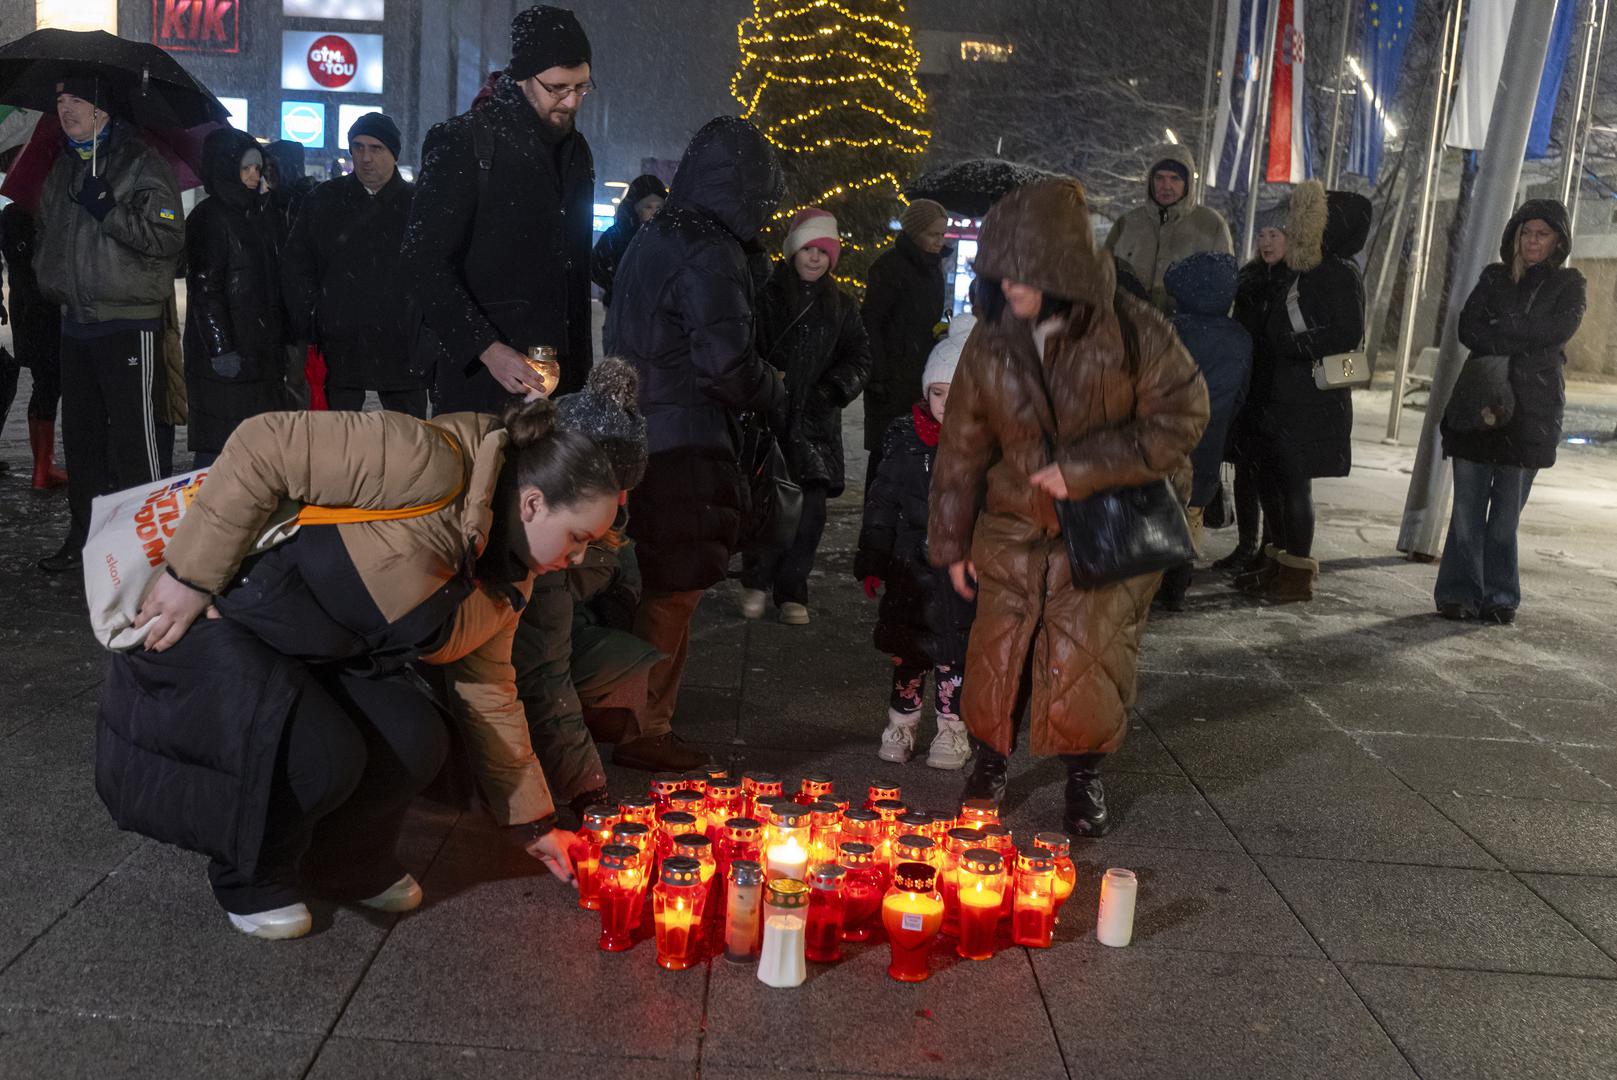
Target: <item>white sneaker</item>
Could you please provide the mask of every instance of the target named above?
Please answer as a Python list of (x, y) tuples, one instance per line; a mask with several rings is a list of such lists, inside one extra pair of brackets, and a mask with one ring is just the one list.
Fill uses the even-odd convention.
[(781, 605), (779, 619), (782, 624), (795, 626), (808, 625), (810, 621), (809, 609), (803, 604), (792, 602), (788, 602)]
[(882, 734), (878, 756), (885, 761), (902, 764), (907, 763), (914, 754), (917, 729), (921, 715), (919, 711), (912, 714), (902, 712), (889, 708), (887, 727)]
[(414, 910), (423, 902), (423, 891), (414, 877), (407, 873), (386, 890), (370, 898), (360, 901), (361, 905), (380, 911), (392, 913), (402, 913)]
[(301, 937), (309, 933), (312, 928), (312, 917), (306, 905), (300, 902), (292, 905), (247, 915), (229, 914), (230, 923), (244, 934), (267, 940), (283, 940)]
[(937, 718), (938, 730), (929, 750), (926, 763), (929, 767), (945, 770), (958, 770), (964, 767), (970, 758), (971, 749), (966, 728), (963, 722), (956, 717), (940, 714)]
[(765, 612), (768, 600), (767, 593), (763, 590), (742, 588), (740, 598), (740, 613), (745, 619), (754, 620), (760, 618)]

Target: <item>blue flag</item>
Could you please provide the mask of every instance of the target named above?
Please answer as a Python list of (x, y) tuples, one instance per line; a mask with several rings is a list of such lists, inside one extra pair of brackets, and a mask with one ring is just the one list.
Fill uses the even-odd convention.
[(1576, 23), (1576, 9), (1581, 5), (1575, 0), (1561, 0), (1555, 16), (1545, 67), (1541, 78), (1534, 115), (1527, 145), (1526, 159), (1540, 159), (1548, 156), (1552, 125)]
[(1376, 183), (1385, 148), (1388, 107), (1397, 91), (1415, 15), (1416, 0), (1365, 0), (1362, 18), (1361, 60), (1362, 80), (1359, 88), (1346, 169), (1367, 178), (1372, 184)]

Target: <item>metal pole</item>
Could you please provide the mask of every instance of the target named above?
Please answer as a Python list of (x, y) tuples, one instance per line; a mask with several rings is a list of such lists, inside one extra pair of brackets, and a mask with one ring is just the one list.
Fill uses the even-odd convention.
[(1369, 326), (1366, 338), (1366, 364), (1373, 373), (1378, 367), (1380, 347), (1388, 314), (1388, 294), (1394, 279), (1394, 269), (1402, 263), (1401, 247), (1405, 224), (1416, 187), (1412, 179), (1413, 169), (1400, 168), (1388, 204), (1394, 208), (1386, 220), (1386, 238), (1381, 250), (1381, 260), (1376, 273), (1376, 281), (1369, 303)]
[[(1199, 148), (1201, 162), (1209, 163), (1211, 150), (1210, 144), (1214, 105), (1214, 95), (1218, 58), (1220, 15), (1221, 4), (1216, 0), (1209, 3), (1210, 12), (1206, 71)], [(1194, 197), (1198, 203), (1204, 199), (1206, 179), (1206, 165), (1196, 171)]]
[(1432, 208), (1439, 182), (1444, 151), (1442, 140), (1447, 124), (1452, 87), (1458, 64), (1458, 47), (1460, 36), (1460, 3), (1456, 0), (1446, 13), (1442, 43), (1442, 55), (1433, 92), (1432, 117), (1423, 164), (1424, 168), (1400, 334), (1399, 349), (1385, 441), (1396, 444), (1400, 433), (1403, 396), (1414, 348), (1415, 323), (1424, 290), (1432, 240)]
[[(1594, 122), (1594, 91), (1591, 89), (1589, 114), (1584, 127), (1568, 202), (1569, 220), (1575, 234), (1577, 229), (1577, 211), (1581, 196), (1583, 175), (1586, 163), (1588, 145)], [(1590, 86), (1597, 89), (1605, 34), (1609, 9), (1609, 0), (1600, 0), (1598, 19), (1599, 28), (1593, 58)]]
[(1512, 211), (1537, 97), (1536, 91), (1545, 65), (1556, 7), (1552, 3), (1518, 3), (1515, 7), (1473, 198), (1454, 272), (1442, 346), (1424, 419), (1397, 547), (1415, 558), (1435, 558), (1440, 548), (1452, 478), (1442, 459), (1439, 425), (1465, 356), (1457, 336), (1460, 314), (1483, 269), (1496, 258), (1498, 239)]
[(1335, 78), (1335, 92), (1330, 133), (1325, 185), (1329, 189), (1334, 189), (1338, 183), (1340, 158), (1339, 143), (1344, 86), (1351, 32), (1355, 10), (1359, 5), (1358, 0), (1343, 0), (1343, 9), (1337, 54), (1337, 62)]
[(1263, 156), (1268, 130), (1274, 64), (1278, 41), (1279, 0), (1268, 0), (1267, 25), (1264, 41), (1264, 52), (1260, 72), (1260, 89), (1252, 136), (1252, 152), (1248, 195), (1244, 225), (1242, 253), (1244, 259), (1251, 259), (1255, 251), (1254, 241), (1260, 178), (1265, 174)]
[(1588, 0), (1588, 16), (1584, 29), (1584, 37), (1572, 112), (1569, 117), (1563, 153), (1563, 163), (1561, 181), (1561, 200), (1564, 206), (1570, 204), (1572, 190), (1578, 176), (1578, 146), (1589, 73), (1598, 23), (1596, 12), (1600, 0)]

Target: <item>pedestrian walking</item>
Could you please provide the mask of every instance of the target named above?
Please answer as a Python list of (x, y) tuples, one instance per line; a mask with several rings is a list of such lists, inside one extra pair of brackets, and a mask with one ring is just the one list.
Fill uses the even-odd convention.
[(414, 366), (415, 321), (399, 311), (399, 297), (409, 291), (400, 252), (416, 188), (396, 168), (401, 138), (393, 121), (380, 112), (360, 116), (347, 133), (355, 168), (349, 175), (322, 183), (306, 197), (282, 259), (282, 282), (290, 324), (289, 333), (301, 357), (310, 343), (319, 347), (327, 367), (325, 390), (328, 407), (337, 410), (363, 409), (367, 391), (376, 391), (383, 407), (421, 418), (427, 415), (428, 393), (424, 377)]
[[(1245, 397), (1251, 374), (1253, 343), (1249, 332), (1231, 316), (1239, 270), (1235, 258), (1219, 251), (1194, 254), (1172, 265), (1163, 280), (1174, 305), (1172, 325), (1200, 371), (1208, 389), (1210, 414), (1207, 426), (1192, 456), (1193, 478), (1188, 514), (1194, 540), (1200, 548), (1203, 512), (1218, 494), (1220, 472), (1231, 424)], [(1157, 600), (1168, 611), (1180, 611), (1193, 576), (1192, 563), (1166, 571)]]
[(1099, 836), (1112, 826), (1099, 770), (1105, 755), (1121, 747), (1135, 693), (1135, 661), (1158, 575), (1146, 575), (1095, 588), (1075, 587), (1053, 500), (1082, 500), (1100, 491), (1176, 478), (1188, 494), (1190, 454), (1207, 423), (1207, 392), (1194, 364), (1162, 316), (1137, 300), (1117, 297), (1110, 254), (1096, 251), (1083, 188), (1071, 180), (1024, 187), (1005, 196), (983, 221), (976, 260), (980, 322), (966, 344), (951, 390), (930, 499), (928, 554), (933, 566), (947, 567), (958, 593), (978, 600), (969, 642), (961, 712), (977, 751), (963, 797), (1002, 800), (1024, 702), (1033, 754), (1061, 754), (1067, 770), (1064, 823), (1076, 835)]
[(746, 552), (742, 577), (741, 612), (748, 619), (761, 618), (771, 597), (785, 625), (806, 625), (810, 620), (808, 581), (825, 527), (828, 501), (841, 495), (846, 485), (841, 411), (864, 389), (872, 365), (866, 331), (856, 302), (839, 288), (833, 275), (841, 250), (836, 218), (825, 210), (809, 206), (796, 214), (783, 245), (783, 257), (758, 299), (757, 345), (766, 363), (782, 374), (787, 395), (787, 423), (782, 445), (790, 477), (803, 489), (802, 510), (795, 537), (785, 549), (765, 547)]
[(210, 465), (241, 421), (264, 412), (286, 408), (285, 337), (279, 261), (273, 217), (261, 192), (262, 152), (253, 136), (227, 127), (210, 133), (204, 143), (203, 180), (209, 197), (197, 206), (187, 226), (187, 308), (184, 344), (188, 407), (187, 441), (197, 469)]
[(854, 571), (869, 599), (881, 598), (874, 640), (877, 649), (890, 658), (893, 670), (886, 725), (877, 755), (888, 762), (905, 763), (914, 755), (928, 676), (932, 678), (937, 731), (925, 759), (931, 768), (960, 769), (970, 760), (971, 746), (958, 706), (974, 604), (956, 593), (947, 573), (928, 563), (929, 493), (951, 385), (964, 344), (976, 322), (972, 315), (959, 315), (951, 322), (947, 336), (934, 347), (919, 381), (921, 400), (912, 404), (911, 415), (893, 420), (885, 434), (881, 464), (867, 493)]
[(59, 307), (42, 296), (33, 265), (36, 242), (36, 219), (18, 203), (13, 202), (0, 209), (0, 264), (4, 268), (8, 290), (5, 304), (0, 304), (0, 325), (10, 324), (15, 355), (0, 356), (0, 425), (4, 424), (17, 390), (19, 368), (29, 368), (32, 382), (27, 411), (27, 426), (33, 466), (30, 486), (38, 492), (63, 487), (67, 482), (66, 473), (55, 465), (56, 415), (61, 395), (60, 374), (61, 318)]
[(1454, 493), (1453, 510), (1435, 588), (1437, 610), (1447, 619), (1479, 618), (1487, 624), (1513, 624), (1521, 600), (1517, 548), (1519, 521), (1537, 472), (1555, 465), (1565, 409), (1565, 345), (1577, 332), (1586, 309), (1586, 284), (1581, 272), (1564, 265), (1572, 249), (1567, 209), (1554, 199), (1526, 201), (1506, 225), (1501, 244), (1501, 262), (1487, 266), (1469, 297), (1459, 319), (1459, 340), (1473, 356), (1507, 357), (1508, 398), (1514, 406), (1509, 419), (1482, 431), (1472, 424), (1460, 429), (1446, 414), (1442, 427), (1444, 455), (1453, 461)]
[(604, 231), (594, 247), (590, 265), (591, 278), (602, 291), (602, 306), (611, 307), (613, 280), (631, 241), (641, 226), (658, 212), (667, 198), (667, 190), (661, 179), (654, 175), (644, 174), (632, 180), (614, 211), (614, 223)]
[(1106, 237), (1104, 247), (1129, 264), (1149, 290), (1154, 306), (1169, 311), (1170, 299), (1163, 280), (1170, 265), (1194, 253), (1211, 251), (1233, 254), (1233, 243), (1228, 225), (1220, 214), (1189, 197), (1195, 162), (1183, 146), (1171, 145), (1159, 148), (1146, 174), (1147, 202), (1119, 217)]
[(1365, 300), (1361, 276), (1353, 259), (1368, 239), (1372, 213), (1370, 200), (1349, 192), (1327, 192), (1317, 180), (1298, 185), (1287, 202), (1265, 221), (1265, 252), (1241, 270), (1234, 314), (1254, 337), (1253, 373), (1238, 436), (1240, 456), (1255, 463), (1260, 501), (1273, 540), (1256, 568), (1236, 578), (1236, 588), (1270, 602), (1311, 601), (1320, 566), (1311, 556), (1316, 523), (1311, 482), (1317, 478), (1348, 476), (1351, 469), (1352, 402), (1350, 389), (1321, 389), (1314, 380), (1313, 365), (1326, 357), (1358, 349), (1364, 338)]
[[(407, 807), (440, 770), (448, 745), (442, 710), (410, 670), (416, 661), (442, 669), (448, 700), (486, 807), (511, 838), (567, 881), (570, 834), (557, 828), (552, 796), (529, 739), (511, 660), (514, 631), (536, 576), (569, 566), (608, 531), (619, 504), (619, 479), (606, 452), (584, 435), (555, 428), (557, 406), (542, 398), (499, 417), (461, 413), (425, 422), (394, 412), (277, 412), (244, 421), (214, 465), (167, 546), (164, 570), (147, 592), (136, 624), (148, 630), (144, 648), (114, 653), (100, 704), (96, 789), (121, 827), (210, 856), (209, 877), (216, 899), (239, 931), (262, 938), (297, 938), (311, 928), (306, 898), (319, 894), (392, 913), (414, 909), (423, 894), (394, 851)], [(287, 501), (331, 509), (342, 524), (307, 524), (280, 545), (253, 555), (273, 508)]]
[(781, 376), (761, 360), (755, 347), (752, 280), (744, 244), (755, 238), (779, 204), (785, 182), (777, 156), (761, 132), (747, 121), (722, 116), (703, 126), (685, 152), (663, 209), (640, 229), (631, 254), (617, 274), (607, 325), (611, 341), (640, 374), (640, 407), (647, 421), (650, 460), (644, 481), (630, 494), (628, 530), (637, 547), (644, 588), (634, 621), (635, 632), (667, 657), (651, 673), (648, 702), (613, 755), (617, 764), (656, 771), (686, 771), (703, 764), (707, 757), (681, 743), (671, 726), (687, 657), (690, 622), (705, 591), (725, 578), (748, 501), (748, 486), (739, 464), (735, 428), (743, 412), (767, 416), (775, 432), (784, 431), (787, 395)]
[(871, 374), (864, 393), (865, 447), (869, 454), (865, 486), (868, 493), (876, 474), (887, 433), (894, 420), (910, 415), (915, 385), (940, 334), (948, 308), (944, 267), (953, 250), (944, 244), (949, 215), (942, 205), (929, 199), (915, 199), (907, 205), (900, 218), (901, 228), (892, 246), (871, 264), (861, 312), (866, 327), (871, 356)]
[[(436, 343), (433, 397), (437, 411), (498, 410), (508, 401), (539, 388), (567, 394), (583, 386), (593, 356), (589, 269), (594, 181), (591, 148), (576, 127), (576, 112), (592, 89), (590, 41), (571, 11), (540, 5), (518, 13), (511, 24), (511, 60), (480, 105), (431, 129), (424, 142), (421, 174), (402, 253), (413, 296)], [(555, 348), (561, 368), (560, 388), (546, 388), (528, 361), (528, 349)]]
[(42, 297), (60, 307), (62, 412), (71, 524), (62, 548), (37, 564), (46, 573), (80, 570), (94, 496), (148, 482), (160, 474), (152, 400), (164, 303), (171, 297), (177, 262), (185, 247), (185, 222), (174, 170), (119, 113), (125, 111), (104, 86), (91, 78), (68, 78), (57, 83), (57, 114), (64, 133), (62, 154), (52, 166), (42, 188), (33, 266)]

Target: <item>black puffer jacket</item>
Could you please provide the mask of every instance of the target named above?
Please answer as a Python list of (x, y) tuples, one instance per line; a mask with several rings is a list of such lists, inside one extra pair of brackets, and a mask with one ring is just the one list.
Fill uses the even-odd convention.
[[(1553, 467), (1561, 439), (1565, 401), (1565, 345), (1579, 329), (1586, 307), (1586, 282), (1580, 272), (1563, 265), (1571, 250), (1567, 214), (1560, 203), (1550, 200), (1534, 200), (1524, 203), (1506, 226), (1501, 245), (1501, 262), (1486, 267), (1459, 317), (1459, 341), (1475, 355), (1501, 355), (1510, 357), (1509, 376), (1516, 403), (1512, 420), (1500, 430), (1485, 432), (1455, 432), (1443, 427), (1444, 455), (1485, 463), (1535, 469)], [(1551, 259), (1525, 270), (1519, 282), (1511, 278), (1519, 229), (1529, 220), (1542, 220), (1556, 230), (1562, 241)]]
[(652, 194), (666, 200), (667, 189), (659, 178), (648, 173), (633, 180), (616, 208), (613, 224), (604, 231), (594, 247), (590, 265), (591, 278), (602, 290), (602, 307), (611, 307), (614, 277), (630, 242), (641, 225), (637, 208), (639, 202)]
[[(1254, 345), (1252, 375), (1247, 399), (1237, 426), (1238, 457), (1298, 477), (1341, 477), (1351, 470), (1352, 401), (1350, 389), (1322, 391), (1314, 383), (1313, 364), (1325, 356), (1356, 350), (1364, 336), (1365, 304), (1361, 275), (1352, 260), (1369, 237), (1372, 209), (1369, 199), (1348, 192), (1329, 192), (1322, 211), (1309, 212), (1298, 205), (1306, 197), (1305, 184), (1293, 196), (1286, 261), (1272, 266), (1256, 259), (1241, 270), (1235, 304), (1235, 317), (1251, 333)], [(1304, 329), (1294, 327), (1287, 298), (1295, 285)]]
[(262, 196), (242, 185), (239, 177), (242, 155), (258, 147), (252, 136), (229, 128), (210, 133), (204, 147), (204, 181), (209, 198), (200, 203), (186, 222), (187, 304), (184, 349), (189, 408), (187, 443), (192, 451), (218, 452), (237, 425), (248, 417), (287, 406), (284, 391), (284, 325), (274, 221)]
[(883, 455), (866, 501), (855, 566), (855, 578), (876, 577), (885, 583), (874, 640), (877, 649), (908, 661), (936, 664), (964, 662), (975, 605), (957, 595), (946, 571), (928, 563), (926, 542), (929, 512), (929, 494), (940, 426), (921, 405), (913, 405), (910, 415), (893, 420), (884, 434)]
[[(480, 353), (498, 340), (521, 352), (540, 345), (557, 348), (561, 365), (560, 395), (581, 389), (593, 360), (589, 271), (594, 179), (591, 149), (577, 130), (556, 141), (510, 76), (500, 75), (488, 100), (430, 130), (424, 142), (418, 189), (403, 248), (405, 268), (429, 330), (440, 343), (434, 391), (438, 411), (498, 412), (510, 398), (481, 362)], [(491, 155), (482, 184), (475, 132), (480, 125), (488, 132)]]
[(759, 357), (754, 346), (753, 285), (742, 244), (753, 239), (778, 205), (785, 184), (777, 157), (759, 130), (743, 120), (723, 116), (704, 125), (687, 148), (663, 210), (637, 232), (617, 273), (606, 325), (616, 351), (635, 365), (640, 377), (640, 405), (647, 422), (650, 463), (646, 477), (631, 495), (630, 534), (636, 541), (646, 587), (667, 592), (703, 589), (722, 579), (738, 532), (746, 495), (737, 458), (736, 419), (744, 411), (772, 414), (781, 427), (786, 393), (780, 379)]
[(789, 260), (777, 267), (759, 299), (758, 346), (767, 363), (784, 373), (789, 400), (787, 433), (782, 444), (794, 481), (826, 484), (830, 498), (842, 494), (845, 485), (842, 410), (863, 390), (871, 368), (866, 330), (854, 301), (839, 290), (829, 272), (811, 285), (803, 283)]
[(879, 449), (888, 427), (894, 419), (908, 414), (927, 359), (937, 339), (936, 330), (946, 311), (944, 261), (951, 248), (938, 255), (926, 255), (907, 234), (900, 233), (892, 247), (871, 264), (862, 311), (870, 342), (871, 374), (865, 393), (865, 449), (873, 451)]

